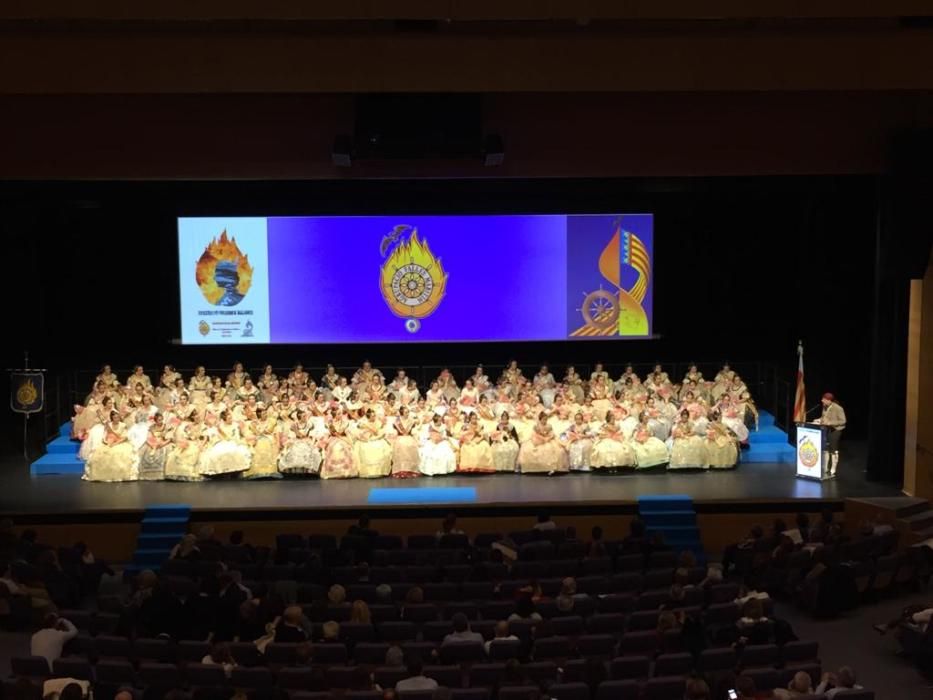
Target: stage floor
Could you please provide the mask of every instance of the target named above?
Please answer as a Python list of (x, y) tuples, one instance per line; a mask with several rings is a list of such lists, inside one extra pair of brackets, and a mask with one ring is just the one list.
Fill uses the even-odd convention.
[[(553, 511), (579, 511), (594, 512), (633, 508), (640, 495), (686, 494), (693, 498), (698, 510), (758, 511), (779, 502), (797, 501), (799, 506), (812, 511), (827, 502), (838, 502), (845, 498), (902, 495), (898, 487), (865, 481), (862, 460), (854, 459), (840, 468), (840, 477), (823, 483), (796, 479), (792, 464), (744, 464), (732, 471), (691, 473), (571, 474), (555, 477), (505, 474), (495, 475), (456, 475), (408, 480), (383, 479), (322, 481), (310, 478), (292, 478), (260, 482), (222, 481), (190, 483), (174, 482), (88, 483), (73, 475), (31, 477), (26, 464), (7, 459), (0, 474), (0, 513), (29, 516), (29, 521), (44, 516), (62, 520), (76, 514), (88, 519), (128, 516), (139, 513), (148, 505), (184, 503), (201, 512), (218, 516), (225, 512), (241, 517), (346, 517), (363, 509), (405, 511), (424, 515), (428, 511), (454, 507), (459, 511), (483, 507), (485, 514), (520, 509), (532, 512), (543, 507)], [(385, 506), (370, 502), (372, 489), (433, 489), (432, 499), (421, 498), (417, 491)], [(440, 489), (451, 489), (450, 495), (465, 496), (464, 487), (475, 489), (475, 496), (466, 503), (455, 499), (446, 502)]]

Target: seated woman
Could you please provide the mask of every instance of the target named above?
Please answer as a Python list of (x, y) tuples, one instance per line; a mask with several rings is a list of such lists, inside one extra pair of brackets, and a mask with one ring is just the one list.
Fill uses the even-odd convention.
[(465, 382), (463, 388), (460, 393), (459, 402), (460, 410), (465, 414), (469, 414), (475, 411), (480, 397), (480, 393), (474, 384), (472, 378), (468, 378)]
[(649, 428), (652, 435), (662, 441), (666, 441), (670, 435), (671, 425), (671, 421), (670, 416), (672, 412), (667, 410), (670, 405), (663, 403), (659, 404), (657, 400), (654, 396), (649, 396), (646, 401), (644, 411), (647, 415)]
[(481, 394), (476, 407), (476, 413), (478, 417), (480, 425), (486, 435), (490, 435), (496, 428), (498, 422), (496, 418), (494, 407), (490, 402), (489, 398), (486, 394)]
[(547, 414), (543, 411), (538, 414), (538, 418), (531, 435), (521, 446), (518, 457), (518, 463), (521, 473), (545, 473), (551, 475), (560, 472), (567, 472), (569, 468), (569, 461), (566, 451), (557, 438), (553, 429), (547, 421)]
[(133, 373), (129, 376), (125, 385), (127, 389), (131, 389), (140, 383), (145, 391), (151, 391), (152, 387), (151, 379), (145, 373), (142, 365), (136, 365), (134, 368)]
[(154, 394), (155, 398), (155, 402), (159, 409), (164, 411), (171, 403), (170, 399), (172, 391), (175, 387), (177, 381), (182, 379), (181, 374), (176, 371), (173, 365), (165, 364), (159, 380), (159, 385)]
[(745, 424), (745, 415), (744, 406), (742, 407), (741, 414), (737, 405), (733, 400), (730, 394), (723, 394), (718, 405), (717, 409), (721, 416), (722, 423), (734, 434), (739, 443), (748, 443), (749, 431)]
[(593, 448), (593, 433), (582, 412), (578, 411), (575, 415), (573, 422), (564, 434), (564, 440), (567, 447), (569, 462), (570, 471), (590, 471), (591, 455)]
[(437, 379), (438, 386), (443, 396), (444, 400), (448, 402), (452, 399), (458, 399), (460, 392), (456, 381), (449, 369), (444, 368), (439, 375)]
[(670, 447), (670, 457), (668, 469), (704, 469), (708, 468), (704, 439), (695, 433), (695, 429), (690, 417), (689, 411), (685, 409), (680, 414), (678, 422), (674, 425), (669, 443)]
[(110, 414), (114, 409), (113, 402), (110, 396), (103, 396), (98, 403), (91, 403), (77, 414), (73, 427), (73, 436), (83, 440), (79, 452), (79, 457), (86, 462), (94, 450), (103, 440)]
[(236, 362), (233, 367), (233, 371), (228, 374), (225, 383), (225, 388), (229, 396), (235, 397), (238, 390), (243, 386), (248, 375), (242, 363)]
[(567, 367), (566, 373), (562, 383), (566, 392), (573, 397), (574, 402), (578, 404), (582, 404), (585, 396), (583, 379), (572, 365)]
[(472, 413), (459, 434), (460, 447), (458, 472), (477, 473), (492, 473), (496, 470), (494, 466), (492, 449), (480, 423), (477, 413)]
[(457, 458), (453, 444), (440, 414), (435, 413), (428, 424), (423, 428), (420, 451), (420, 462), (419, 469), (422, 474), (430, 476), (449, 474), (456, 471)]
[(649, 424), (649, 420), (646, 412), (642, 412), (638, 418), (638, 425), (633, 433), (632, 448), (635, 454), (637, 469), (646, 469), (666, 464), (669, 460), (669, 454), (667, 448), (663, 442), (653, 435)]
[(283, 474), (317, 474), (321, 473), (322, 455), (315, 432), (315, 424), (304, 409), (298, 408), (295, 414), (294, 420), (289, 422), (279, 436), (282, 447), (278, 460), (278, 471)]
[(398, 416), (394, 421), (394, 425), (396, 436), (392, 442), (392, 463), (391, 476), (398, 478), (414, 478), (420, 476), (419, 468), (420, 458), (418, 444), (412, 433), (418, 423), (411, 416), (409, 408), (405, 405), (399, 407)]
[(517, 470), (517, 459), (519, 451), (519, 442), (517, 433), (510, 422), (508, 412), (503, 412), (494, 429), (490, 434), (490, 440), (494, 467), (497, 472), (513, 472)]
[(431, 409), (440, 406), (446, 411), (446, 400), (438, 382), (436, 380), (430, 384), (430, 387), (426, 393), (425, 396), (427, 406)]
[(321, 479), (342, 478), (354, 478), (358, 476), (358, 466), (352, 442), (349, 437), (350, 421), (346, 414), (334, 408), (331, 413), (331, 418), (328, 428), (329, 434), (326, 440), (323, 463), (320, 470)]
[(366, 409), (364, 419), (357, 424), (357, 437), (355, 446), (358, 475), (362, 478), (376, 478), (387, 476), (391, 473), (391, 465), (392, 449), (386, 439), (384, 426), (377, 420), (373, 408)]
[(533, 378), (533, 388), (540, 398), (542, 403), (545, 408), (550, 408), (556, 395), (556, 389), (557, 385), (554, 377), (546, 365), (542, 365), (538, 372)]
[(173, 435), (173, 445), (168, 454), (165, 466), (164, 479), (174, 481), (198, 481), (202, 479), (199, 469), (201, 454), (207, 443), (206, 429), (197, 411), (193, 411), (189, 416), (187, 421), (180, 423), (175, 429)]
[(139, 480), (162, 480), (165, 476), (165, 467), (172, 444), (170, 437), (171, 429), (166, 427), (163, 413), (156, 413), (148, 429), (148, 435), (145, 442), (139, 450)]
[(243, 478), (251, 480), (270, 478), (282, 478), (278, 466), (279, 448), (280, 442), (278, 426), (278, 422), (274, 416), (270, 416), (265, 407), (260, 406), (255, 409), (255, 417), (247, 422), (245, 429), (245, 440), (252, 452), (251, 464), (249, 470), (243, 473)]
[(208, 430), (208, 446), (201, 456), (199, 469), (202, 476), (214, 476), (237, 475), (248, 470), (251, 462), (251, 452), (243, 440), (239, 426), (234, 422), (231, 410), (225, 410), (220, 413), (218, 422)]
[(138, 479), (138, 454), (127, 438), (127, 430), (117, 411), (112, 410), (106, 425), (101, 443), (96, 447), (85, 465), (83, 479), (89, 481), (103, 481), (107, 482), (134, 481)]
[(708, 465), (712, 469), (723, 469), (735, 467), (738, 460), (738, 450), (734, 439), (728, 429), (721, 421), (718, 412), (713, 412), (710, 416), (706, 431), (705, 448)]
[(636, 463), (635, 453), (629, 443), (624, 437), (620, 428), (614, 418), (612, 411), (606, 411), (604, 423), (599, 432), (599, 436), (594, 443), (591, 455), (591, 469), (611, 469), (623, 467), (634, 467)]

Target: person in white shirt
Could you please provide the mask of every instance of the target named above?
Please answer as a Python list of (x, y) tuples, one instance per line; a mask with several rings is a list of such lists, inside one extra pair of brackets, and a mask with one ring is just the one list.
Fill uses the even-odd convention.
[(519, 641), (517, 636), (510, 634), (509, 627), (509, 623), (506, 621), (499, 621), (495, 627), (495, 638), (485, 643), (485, 650), (488, 656), (490, 651), (490, 647), (494, 642), (501, 641)]
[(824, 673), (821, 682), (814, 690), (814, 694), (819, 695), (824, 694), (828, 700), (832, 700), (836, 695), (845, 690), (862, 689), (856, 682), (855, 672), (849, 666), (844, 666), (839, 668), (836, 673)]
[(776, 688), (773, 692), (774, 697), (778, 700), (791, 700), (796, 697), (807, 696), (813, 694), (810, 675), (806, 672), (800, 671), (794, 675), (787, 688)]
[(400, 681), (396, 684), (395, 689), (398, 693), (403, 693), (407, 691), (434, 690), (439, 686), (436, 680), (423, 676), (423, 664), (421, 658), (414, 655), (409, 661), (407, 668), (409, 677)]
[(456, 613), (452, 618), (453, 632), (445, 636), (441, 646), (453, 643), (464, 643), (473, 642), (483, 644), (483, 638), (481, 634), (476, 632), (471, 631), (467, 616), (463, 613)]
[(31, 639), (31, 655), (44, 657), (47, 661), (51, 670), (54, 661), (62, 656), (63, 648), (66, 643), (78, 635), (78, 630), (71, 622), (54, 614), (50, 614), (45, 617), (43, 628), (36, 632)]

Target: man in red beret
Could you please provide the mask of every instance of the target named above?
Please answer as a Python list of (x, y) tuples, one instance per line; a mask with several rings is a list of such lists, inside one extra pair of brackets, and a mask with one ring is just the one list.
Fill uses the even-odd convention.
[(843, 430), (846, 426), (846, 417), (843, 407), (836, 402), (833, 394), (828, 392), (821, 397), (822, 413), (819, 423), (828, 428), (828, 443), (826, 449), (830, 455), (830, 477), (835, 477), (839, 459), (839, 446)]

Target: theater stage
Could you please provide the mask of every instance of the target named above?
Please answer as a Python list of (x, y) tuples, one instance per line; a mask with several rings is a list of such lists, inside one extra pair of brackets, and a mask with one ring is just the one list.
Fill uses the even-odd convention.
[(848, 444), (838, 479), (820, 483), (795, 478), (793, 464), (743, 464), (731, 471), (696, 473), (569, 474), (556, 477), (505, 474), (493, 475), (457, 475), (409, 480), (321, 480), (298, 478), (253, 482), (236, 481), (180, 482), (85, 483), (76, 475), (30, 476), (28, 465), (13, 458), (5, 459), (0, 477), (0, 512), (14, 516), (18, 522), (137, 522), (146, 505), (188, 503), (196, 516), (229, 520), (316, 519), (350, 517), (364, 509), (393, 517), (431, 517), (455, 507), (459, 513), (481, 515), (538, 513), (543, 507), (553, 513), (584, 514), (636, 512), (638, 496), (684, 494), (693, 497), (697, 512), (771, 512), (777, 509), (817, 511), (827, 505), (840, 509), (845, 498), (902, 495), (896, 486), (866, 482), (861, 447), (853, 442)]

